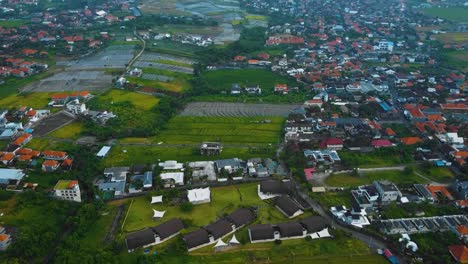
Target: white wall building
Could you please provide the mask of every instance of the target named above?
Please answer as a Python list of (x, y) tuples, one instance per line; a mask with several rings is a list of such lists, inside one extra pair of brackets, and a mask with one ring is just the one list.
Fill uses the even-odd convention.
[(59, 180), (55, 186), (54, 188), (55, 194), (54, 194), (57, 198), (70, 201), (81, 202), (81, 195), (79, 185), (77, 180)]

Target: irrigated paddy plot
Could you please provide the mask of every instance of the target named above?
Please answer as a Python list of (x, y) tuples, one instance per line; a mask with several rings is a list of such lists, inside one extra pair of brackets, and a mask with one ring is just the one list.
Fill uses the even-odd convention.
[(261, 117), (276, 116), (287, 117), (291, 111), (300, 106), (299, 104), (255, 104), (233, 103), (207, 102), (195, 102), (188, 104), (181, 114), (183, 116), (228, 117)]
[(137, 60), (133, 65), (134, 67), (156, 69), (174, 72), (188, 74), (193, 74), (193, 68), (190, 66), (197, 62), (193, 59), (184, 57), (165, 54), (150, 52), (146, 52), (141, 56)]
[(163, 142), (166, 144), (198, 144), (204, 141), (218, 141), (224, 144), (249, 144), (258, 145), (271, 143), (276, 144), (280, 139), (280, 134), (283, 125), (284, 119), (279, 117), (251, 118), (215, 117), (189, 117), (179, 116), (172, 119), (167, 126), (168, 127), (155, 138), (155, 142)]

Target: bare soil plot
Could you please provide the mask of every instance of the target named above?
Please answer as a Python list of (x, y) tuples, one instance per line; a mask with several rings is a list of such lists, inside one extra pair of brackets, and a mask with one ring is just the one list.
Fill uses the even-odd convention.
[(43, 136), (50, 132), (51, 132), (67, 124), (68, 124), (74, 120), (74, 118), (69, 115), (62, 112), (60, 112), (47, 118), (41, 121), (35, 126), (32, 128), (34, 129), (33, 136)]
[(91, 69), (118, 68), (125, 68), (127, 63), (133, 58), (135, 46), (131, 45), (116, 45), (106, 48), (106, 49), (91, 56), (87, 57), (74, 61), (69, 62), (67, 65), (70, 69), (80, 70)]
[(287, 117), (291, 111), (300, 106), (299, 104), (255, 104), (233, 103), (209, 102), (196, 102), (192, 103), (189, 103), (180, 115), (183, 116), (210, 116), (233, 117), (244, 117), (267, 116), (276, 116)]
[(87, 90), (90, 91), (100, 90), (108, 88), (112, 83), (112, 76), (106, 74), (102, 71), (82, 71), (73, 70), (56, 73), (52, 76), (30, 84), (22, 88), (22, 92), (50, 92), (73, 91)]

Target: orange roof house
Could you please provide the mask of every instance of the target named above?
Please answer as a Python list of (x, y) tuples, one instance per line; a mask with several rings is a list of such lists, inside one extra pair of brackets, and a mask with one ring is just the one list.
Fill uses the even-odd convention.
[(8, 165), (11, 161), (12, 162), (15, 157), (14, 153), (8, 152), (6, 153), (2, 156), (0, 158), (0, 163), (1, 161), (4, 165)]
[(61, 165), (62, 168), (66, 169), (70, 169), (73, 163), (73, 160), (69, 158), (68, 158), (66, 159), (65, 159)]
[(468, 263), (468, 247), (467, 247), (463, 245), (452, 245), (448, 247), (448, 249), (453, 258), (459, 263)]
[(386, 128), (385, 133), (389, 136), (396, 136), (396, 132), (391, 128)]
[(456, 158), (468, 158), (468, 151), (456, 151), (450, 154), (452, 155), (452, 156)]
[(464, 200), (458, 200), (455, 202), (457, 207), (463, 208), (468, 207), (468, 199)]
[(27, 148), (22, 148), (18, 149), (15, 153), (17, 155), (30, 155), (32, 151), (31, 149)]
[(67, 157), (67, 153), (66, 152), (56, 151), (46, 150), (42, 152), (42, 154), (46, 159), (61, 160), (65, 159)]
[(25, 144), (29, 142), (32, 138), (32, 135), (27, 133), (24, 134), (19, 137), (14, 141), (11, 143), (14, 145), (20, 146)]
[(457, 228), (456, 229), (459, 234), (463, 236), (467, 236), (468, 234), (468, 226), (463, 225), (459, 225), (455, 227)]
[(444, 197), (449, 200), (454, 200), (453, 196), (451, 194), (447, 189), (445, 186), (437, 185), (428, 185), (427, 188), (430, 191), (434, 198), (435, 198), (439, 200), (440, 198), (444, 198)]
[(417, 137), (407, 137), (399, 139), (401, 140), (402, 144), (407, 145), (412, 145), (422, 142), (421, 138)]
[(23, 162), (27, 161), (31, 161), (32, 157), (31, 155), (21, 155), (17, 157), (18, 161), (23, 161)]
[(42, 170), (46, 172), (49, 172), (54, 171), (58, 168), (59, 164), (59, 162), (55, 160), (47, 160), (43, 162), (42, 166)]

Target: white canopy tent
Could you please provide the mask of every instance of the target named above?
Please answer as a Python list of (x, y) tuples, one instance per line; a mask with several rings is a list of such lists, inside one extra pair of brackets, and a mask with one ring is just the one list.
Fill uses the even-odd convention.
[(331, 237), (330, 232), (329, 234), (328, 228), (326, 228), (321, 231), (314, 233), (310, 234), (311, 238), (313, 239), (317, 239), (322, 238)]
[(328, 228), (326, 228), (321, 231), (317, 233), (320, 238), (331, 237), (330, 232), (329, 234)]
[(211, 193), (209, 187), (205, 188), (204, 188), (188, 190), (188, 200), (192, 203), (194, 204), (207, 203), (211, 201), (211, 196), (210, 198)]
[(240, 244), (240, 243), (237, 239), (235, 235), (235, 233), (229, 242), (229, 244)]
[(151, 204), (160, 203), (162, 203), (163, 196), (162, 195), (160, 196), (154, 196), (152, 197)]
[(154, 209), (153, 208), (154, 213), (153, 218), (162, 218), (164, 216), (165, 212), (166, 211), (158, 211)]
[(219, 239), (214, 247), (215, 248), (228, 246), (227, 245), (224, 241), (221, 240), (223, 239)]

